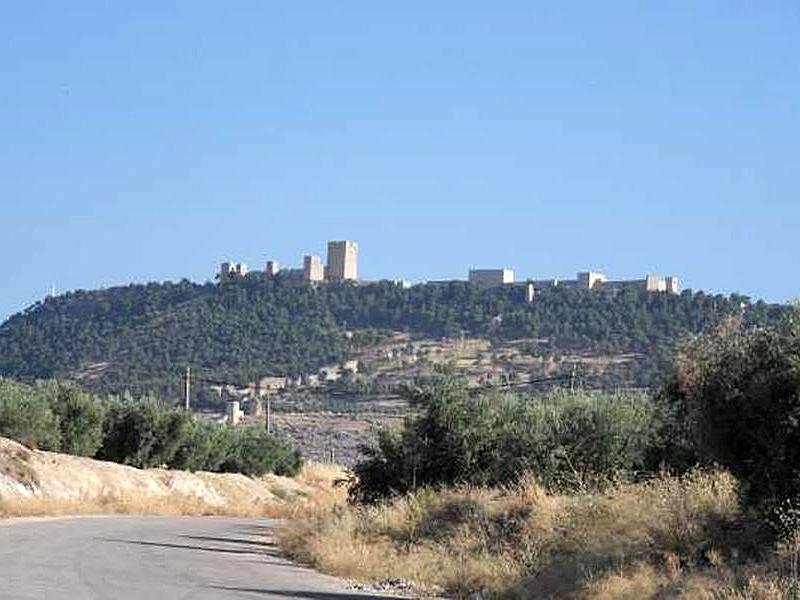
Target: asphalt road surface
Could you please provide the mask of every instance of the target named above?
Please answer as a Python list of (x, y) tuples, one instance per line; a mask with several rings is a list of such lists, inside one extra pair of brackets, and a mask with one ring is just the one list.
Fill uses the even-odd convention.
[(271, 534), (276, 522), (265, 519), (142, 517), (92, 517), (75, 519), (0, 521), (0, 600), (127, 600), (284, 599), (341, 600), (386, 597), (349, 591), (344, 582), (295, 565), (280, 556)]

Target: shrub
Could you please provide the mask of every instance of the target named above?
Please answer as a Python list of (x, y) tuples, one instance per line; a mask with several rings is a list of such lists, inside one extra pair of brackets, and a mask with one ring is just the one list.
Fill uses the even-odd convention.
[(170, 465), (171, 468), (242, 473), (251, 476), (260, 476), (266, 473), (294, 476), (303, 464), (299, 452), (291, 447), (287, 441), (280, 437), (268, 433), (259, 427), (233, 428), (220, 426), (214, 423), (193, 420), (185, 438), (185, 442), (177, 451)]
[(57, 451), (60, 446), (59, 418), (51, 409), (50, 404), (41, 390), (17, 384), (7, 380), (0, 379), (0, 435), (13, 439), (32, 448)]
[(118, 401), (111, 404), (105, 419), (103, 443), (98, 452), (98, 458), (142, 468), (169, 466), (179, 451), (186, 443), (191, 431), (191, 415), (177, 409), (160, 406), (153, 398), (140, 401)]
[(684, 347), (678, 358), (674, 381), (668, 390), (674, 404), (683, 406), (686, 426), (699, 453), (706, 461), (722, 464), (743, 481), (746, 500), (753, 505), (768, 509), (800, 497), (800, 315), (794, 310), (779, 327), (747, 331), (738, 320), (729, 321), (713, 333), (694, 339)]
[(162, 406), (152, 400), (115, 402), (109, 409), (104, 428), (105, 436), (97, 457), (143, 468), (163, 466), (169, 468), (242, 473), (251, 476), (258, 476), (271, 472), (281, 475), (295, 475), (302, 465), (301, 455), (284, 440), (259, 428), (231, 428), (196, 419), (181, 409)]
[(293, 476), (299, 472), (302, 462), (299, 452), (282, 439), (256, 427), (250, 427), (241, 429), (232, 430), (234, 437), (229, 455), (221, 465), (220, 470), (224, 472), (237, 472), (252, 476), (259, 476), (269, 472), (281, 475)]
[(60, 440), (60, 451), (65, 453), (82, 456), (94, 456), (102, 444), (103, 440), (103, 425), (105, 413), (105, 405), (98, 399), (80, 390), (77, 386), (54, 383), (45, 388), (45, 392), (48, 397), (51, 409), (58, 417)]
[(660, 412), (651, 398), (643, 394), (607, 394), (559, 391), (537, 396), (489, 393), (472, 396), (462, 381), (452, 377), (443, 377), (428, 387), (412, 393), (412, 401), (421, 408), (420, 415), (407, 419), (402, 431), (380, 431), (377, 446), (365, 449), (367, 458), (356, 466), (352, 494), (355, 500), (372, 501), (419, 487), (461, 484), (496, 485), (514, 482), (525, 472), (531, 472), (548, 488), (575, 490), (630, 476), (646, 465), (660, 429)]
[(101, 399), (82, 392), (76, 385), (53, 382), (38, 386), (28, 386), (0, 379), (0, 435), (9, 437), (33, 447), (98, 458), (141, 468), (162, 467), (174, 469), (235, 472), (257, 477), (269, 472), (292, 476), (298, 473), (302, 465), (302, 456), (286, 439), (270, 434), (259, 428), (232, 428), (196, 418), (182, 409), (165, 405), (151, 398)]
[(201, 470), (208, 471), (219, 471), (222, 465), (230, 456), (233, 450), (235, 434), (231, 429), (212, 422), (193, 419), (187, 432), (184, 442), (177, 451), (171, 463), (171, 468), (193, 471)]

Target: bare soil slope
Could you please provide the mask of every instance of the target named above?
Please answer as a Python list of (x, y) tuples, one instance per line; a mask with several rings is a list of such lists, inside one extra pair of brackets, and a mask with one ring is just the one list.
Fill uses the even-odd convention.
[(173, 471), (158, 469), (143, 470), (104, 461), (29, 449), (8, 439), (0, 438), (0, 517), (11, 516), (104, 513), (173, 514), (212, 514), (245, 516), (278, 515), (289, 500), (308, 495), (313, 489), (299, 480), (269, 475), (259, 478), (250, 478), (245, 475)]

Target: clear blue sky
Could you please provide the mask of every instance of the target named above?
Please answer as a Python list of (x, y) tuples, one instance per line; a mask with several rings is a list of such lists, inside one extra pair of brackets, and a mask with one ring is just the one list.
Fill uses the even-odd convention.
[(6, 267), (0, 286), (0, 319), (42, 297), (54, 282), (59, 291), (167, 279), (209, 280), (222, 259), (233, 258), (258, 266), (269, 256), (297, 264), (305, 251), (323, 253), (326, 239), (358, 239), (363, 277), (423, 279), (463, 277), (470, 266), (510, 266), (521, 276), (570, 276), (579, 269), (598, 268), (617, 278), (653, 271), (679, 275), (687, 286), (786, 301), (800, 294), (800, 5), (796, 0), (636, 2), (204, 2), (198, 1), (66, 2), (6, 3), (0, 17), (0, 254)]

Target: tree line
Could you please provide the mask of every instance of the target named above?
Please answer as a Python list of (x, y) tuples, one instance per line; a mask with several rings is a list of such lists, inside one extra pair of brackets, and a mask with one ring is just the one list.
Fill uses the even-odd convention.
[(294, 476), (303, 464), (300, 453), (283, 438), (254, 427), (232, 428), (199, 418), (149, 397), (135, 399), (131, 397), (102, 397), (87, 393), (74, 384), (51, 381), (32, 386), (0, 379), (0, 436), (11, 438), (30, 447), (111, 461), (140, 468), (159, 467), (197, 471), (232, 472), (255, 476), (270, 473)]
[(92, 391), (178, 398), (182, 387), (182, 371), (189, 365), (208, 378), (245, 383), (267, 375), (302, 375), (331, 364), (339, 364), (358, 350), (383, 338), (387, 331), (403, 331), (422, 336), (450, 339), (472, 334), (500, 340), (530, 338), (528, 352), (538, 355), (556, 355), (560, 353), (634, 353), (635, 362), (615, 367), (605, 385), (652, 387), (668, 369), (679, 338), (706, 330), (730, 315), (740, 315), (750, 327), (774, 323), (786, 308), (736, 295), (726, 297), (687, 292), (679, 296), (624, 290), (616, 294), (561, 288), (545, 289), (532, 304), (525, 303), (518, 287), (483, 290), (464, 282), (422, 285), (406, 289), (389, 282), (319, 286), (253, 274), (237, 281), (220, 284), (172, 283), (137, 285), (71, 293), (39, 302), (0, 325), (0, 376), (22, 379), (72, 378)]

